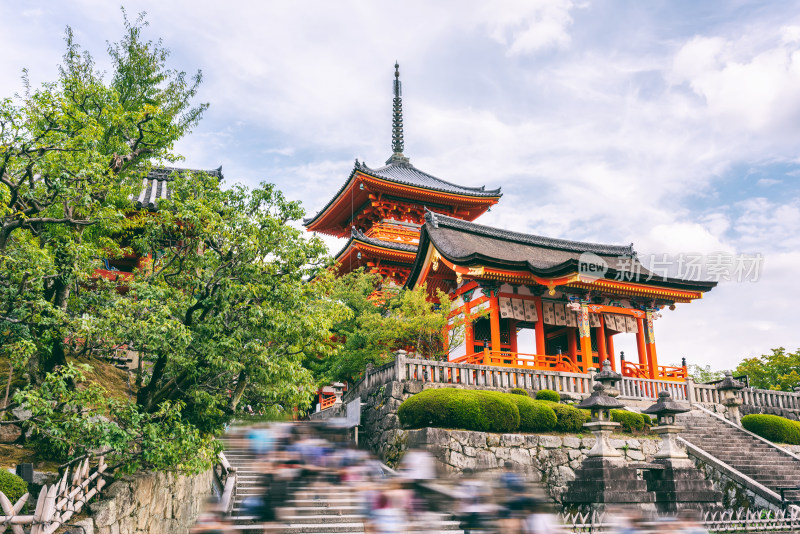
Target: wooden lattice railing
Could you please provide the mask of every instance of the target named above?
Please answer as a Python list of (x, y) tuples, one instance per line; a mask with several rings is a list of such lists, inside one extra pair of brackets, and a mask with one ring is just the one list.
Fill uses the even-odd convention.
[(59, 482), (50, 486), (42, 486), (33, 515), (19, 515), (30, 495), (26, 493), (14, 504), (0, 491), (0, 502), (4, 515), (0, 517), (0, 532), (4, 532), (10, 525), (13, 534), (24, 534), (24, 526), (31, 526), (30, 534), (50, 534), (54, 532), (81, 510), (83, 506), (103, 488), (106, 482), (103, 476), (107, 467), (103, 457), (101, 456), (96, 467), (90, 470), (88, 457), (73, 468), (72, 477), (68, 466)]

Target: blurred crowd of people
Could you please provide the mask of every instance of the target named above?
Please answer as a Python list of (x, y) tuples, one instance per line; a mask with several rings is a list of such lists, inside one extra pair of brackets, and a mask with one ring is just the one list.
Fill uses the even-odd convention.
[[(563, 524), (553, 502), (547, 499), (539, 485), (533, 484), (509, 463), (501, 472), (475, 473), (467, 469), (458, 477), (439, 477), (434, 459), (426, 450), (408, 450), (400, 461), (397, 471), (390, 470), (365, 451), (355, 448), (342, 431), (322, 425), (309, 423), (284, 423), (248, 429), (246, 436), (253, 459), (252, 464), (258, 477), (257, 492), (243, 500), (238, 511), (238, 518), (248, 517), (265, 532), (280, 532), (296, 512), (290, 502), (296, 499), (320, 499), (341, 497), (342, 504), (338, 514), (352, 516), (362, 523), (364, 532), (371, 534), (398, 534), (408, 532), (432, 532), (457, 526), (467, 534), (487, 533), (518, 534), (549, 534), (572, 532), (572, 526)], [(618, 509), (607, 512), (603, 520), (604, 528), (593, 531), (632, 534), (650, 532), (701, 534), (706, 532), (690, 513), (666, 520), (658, 520), (635, 510)], [(193, 532), (217, 533), (234, 532), (232, 519), (211, 502), (198, 520)], [(320, 515), (321, 522), (333, 515)]]

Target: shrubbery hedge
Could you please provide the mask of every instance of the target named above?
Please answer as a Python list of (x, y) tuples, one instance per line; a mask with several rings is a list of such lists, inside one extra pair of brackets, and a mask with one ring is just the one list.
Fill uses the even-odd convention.
[(622, 431), (633, 432), (640, 432), (649, 426), (650, 419), (649, 416), (634, 412), (623, 410), (611, 410), (611, 420), (620, 423)]
[(761, 414), (752, 414), (744, 416), (741, 420), (742, 426), (747, 430), (756, 434), (770, 441), (791, 444), (800, 444), (800, 423), (788, 419), (773, 415)]
[(27, 484), (23, 479), (18, 476), (3, 469), (0, 469), (0, 492), (6, 495), (12, 504), (14, 504), (28, 491)]
[(536, 400), (542, 400), (554, 402), (560, 402), (560, 394), (555, 391), (547, 389), (543, 389), (536, 392)]
[(525, 432), (541, 432), (550, 431), (556, 428), (557, 422), (557, 418), (553, 409), (545, 401), (539, 401), (519, 395), (509, 395), (510, 399), (516, 404), (520, 414), (520, 419), (519, 430)]
[(571, 405), (561, 404), (550, 401), (545, 401), (550, 408), (554, 411), (557, 419), (555, 430), (561, 432), (576, 433), (581, 431), (584, 423), (590, 421), (590, 414), (588, 410), (579, 409)]
[(512, 388), (510, 391), (511, 394), (519, 395), (524, 396), (529, 396), (528, 392), (524, 389), (520, 388)]
[[(495, 432), (541, 432), (554, 431), (572, 433), (581, 432), (583, 425), (591, 419), (590, 411), (551, 401), (533, 399), (516, 391), (526, 392), (519, 387), (509, 393), (451, 388), (426, 389), (403, 402), (397, 412), (402, 425), (413, 428), (428, 426), (468, 430)], [(652, 423), (647, 415), (621, 410), (611, 410), (611, 420), (621, 423), (623, 432), (644, 431)], [(798, 442), (800, 444), (800, 424), (797, 424)], [(556, 393), (549, 390), (540, 390), (537, 394), (544, 392)], [(780, 419), (774, 416), (762, 416)], [(794, 442), (782, 440), (787, 443)]]
[(398, 410), (398, 415), (402, 424), (415, 428), (427, 426), (494, 432), (509, 432), (517, 430), (520, 424), (520, 412), (515, 403), (509, 398), (513, 395), (496, 392), (486, 391), (464, 390), (451, 388), (425, 390), (411, 397), (402, 403)]

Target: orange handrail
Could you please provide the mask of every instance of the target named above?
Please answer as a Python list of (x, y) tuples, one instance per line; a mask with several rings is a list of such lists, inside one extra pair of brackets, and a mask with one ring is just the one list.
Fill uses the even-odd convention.
[(580, 368), (570, 360), (568, 355), (545, 355), (529, 354), (506, 351), (492, 351), (485, 349), (485, 351), (467, 355), (451, 360), (452, 363), (461, 363), (525, 369), (558, 371), (576, 373), (581, 373)]
[(320, 400), (320, 410), (323, 410), (332, 407), (336, 402), (337, 397), (335, 395), (333, 396), (325, 397), (321, 397)]
[(623, 376), (627, 377), (645, 379), (651, 379), (670, 381), (684, 381), (688, 376), (686, 367), (664, 366), (658, 366), (658, 375), (654, 377), (650, 377), (648, 365), (638, 364), (627, 361), (623, 361), (621, 371)]

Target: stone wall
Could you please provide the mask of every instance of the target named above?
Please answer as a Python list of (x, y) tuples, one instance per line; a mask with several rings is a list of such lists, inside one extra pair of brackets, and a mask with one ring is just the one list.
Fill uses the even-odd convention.
[(747, 486), (745, 482), (733, 480), (727, 472), (718, 468), (712, 464), (690, 455), (696, 466), (703, 473), (705, 478), (711, 481), (715, 489), (721, 492), (723, 496), (723, 508), (736, 510), (759, 509), (767, 509), (780, 510), (781, 506), (777, 503), (768, 501)]
[[(394, 467), (408, 448), (426, 448), (435, 456), (444, 472), (457, 473), (466, 468), (481, 470), (501, 469), (507, 461), (515, 464), (537, 481), (541, 481), (554, 499), (559, 500), (568, 480), (574, 479), (574, 469), (578, 467), (596, 440), (589, 434), (581, 438), (571, 436), (524, 434), (499, 434), (431, 428), (405, 430), (400, 427), (397, 411), (402, 401), (424, 389), (446, 387), (448, 384), (425, 384), (415, 381), (389, 382), (362, 397), (362, 427), (367, 446), (389, 465)], [(612, 440), (613, 445), (619, 449), (628, 460), (635, 462), (651, 461), (658, 448), (659, 440), (651, 439)], [(474, 389), (491, 389), (483, 386)]]
[(768, 407), (747, 405), (742, 405), (740, 408), (740, 412), (741, 416), (752, 414), (766, 414), (779, 416), (796, 421), (800, 421), (800, 415), (797, 410), (772, 407)]
[(126, 476), (112, 483), (101, 495), (102, 499), (89, 503), (89, 518), (74, 524), (83, 528), (85, 534), (186, 534), (195, 521), (205, 501), (212, 492), (212, 470), (195, 476), (187, 476), (160, 472)]
[[(465, 469), (486, 470), (500, 469), (509, 463), (528, 474), (531, 480), (541, 482), (551, 497), (559, 502), (568, 482), (575, 479), (575, 472), (595, 443), (595, 437), (585, 437), (533, 434), (499, 434), (483, 432), (451, 430), (436, 428), (424, 428), (407, 431), (404, 440), (408, 448), (426, 449), (432, 453), (445, 472), (458, 473)], [(611, 444), (621, 452), (627, 461), (636, 463), (652, 460), (659, 447), (660, 441), (653, 439), (632, 439), (611, 440)]]

